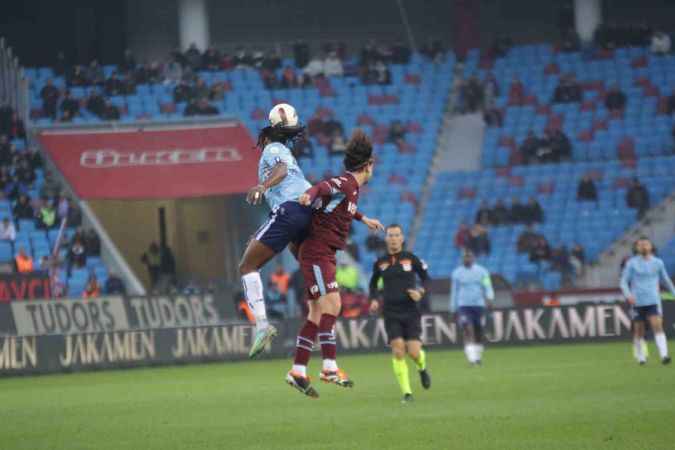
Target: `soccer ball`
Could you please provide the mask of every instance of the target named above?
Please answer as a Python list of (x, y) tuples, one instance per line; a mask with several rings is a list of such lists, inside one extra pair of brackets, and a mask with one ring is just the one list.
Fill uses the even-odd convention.
[(288, 104), (282, 103), (277, 105), (276, 105), (270, 110), (269, 115), (269, 120), (271, 125), (273, 126), (294, 127), (298, 125), (298, 118), (297, 113), (294, 107)]

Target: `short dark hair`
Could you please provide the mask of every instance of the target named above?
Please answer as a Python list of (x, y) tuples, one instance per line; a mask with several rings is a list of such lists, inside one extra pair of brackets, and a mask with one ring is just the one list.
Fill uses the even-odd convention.
[(373, 147), (370, 140), (364, 131), (360, 129), (356, 129), (353, 133), (347, 145), (343, 162), (344, 166), (347, 171), (357, 171), (361, 169), (372, 161), (372, 153)]
[(401, 230), (401, 232), (403, 232), (403, 228), (400, 224), (396, 223), (392, 223), (388, 225), (387, 225), (385, 229), (385, 232), (393, 228), (397, 228)]

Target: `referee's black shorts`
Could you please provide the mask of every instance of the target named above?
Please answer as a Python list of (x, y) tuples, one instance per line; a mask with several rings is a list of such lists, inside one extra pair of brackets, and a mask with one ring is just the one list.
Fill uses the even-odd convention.
[(389, 342), (395, 339), (401, 338), (406, 341), (416, 340), (420, 340), (421, 332), (421, 315), (418, 313), (410, 313), (412, 314), (398, 315), (384, 315), (384, 323)]

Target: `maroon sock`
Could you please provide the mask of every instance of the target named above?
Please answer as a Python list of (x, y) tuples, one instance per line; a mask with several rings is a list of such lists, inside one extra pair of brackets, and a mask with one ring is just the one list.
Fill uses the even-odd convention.
[(307, 320), (301, 329), (297, 337), (296, 346), (296, 350), (294, 360), (294, 364), (297, 365), (307, 366), (317, 334), (319, 328), (316, 324), (308, 320)]
[(336, 341), (334, 331), (334, 327), (337, 317), (329, 314), (323, 314), (320, 319), (319, 326), (319, 331), (318, 335), (323, 359), (336, 360)]

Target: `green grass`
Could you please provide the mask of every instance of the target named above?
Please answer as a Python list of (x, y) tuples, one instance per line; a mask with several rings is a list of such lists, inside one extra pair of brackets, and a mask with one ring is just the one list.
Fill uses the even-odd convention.
[[(649, 365), (640, 368), (631, 360), (629, 343), (487, 349), (483, 368), (469, 368), (460, 351), (430, 351), (428, 359), (434, 383), (430, 391), (422, 391), (416, 374), (411, 370), (416, 403), (402, 406), (387, 354), (344, 357), (340, 361), (357, 383), (353, 391), (319, 384), (321, 399), (311, 400), (290, 389), (282, 380), (290, 361), (272, 361), (58, 375), (0, 380), (0, 449), (162, 449), (490, 449), (537, 450), (620, 449), (663, 450), (675, 448), (675, 367), (663, 367), (656, 361), (654, 347)], [(311, 370), (316, 373), (318, 360), (316, 356)]]

